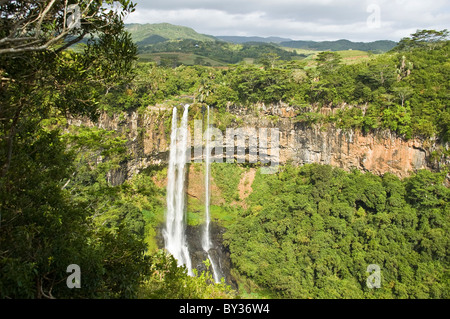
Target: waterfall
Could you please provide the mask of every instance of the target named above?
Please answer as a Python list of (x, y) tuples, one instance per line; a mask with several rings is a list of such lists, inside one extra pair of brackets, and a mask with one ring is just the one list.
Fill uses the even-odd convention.
[(179, 265), (185, 265), (189, 275), (193, 276), (191, 261), (186, 240), (185, 233), (186, 220), (185, 219), (185, 185), (187, 145), (187, 137), (188, 111), (189, 105), (185, 105), (180, 127), (177, 129), (177, 108), (173, 107), (172, 123), (170, 143), (169, 163), (168, 172), (167, 195), (166, 200), (167, 202), (166, 227), (163, 232), (166, 250), (176, 258)]
[[(192, 266), (185, 233), (186, 224), (185, 211), (185, 182), (186, 170), (188, 127), (188, 111), (189, 105), (185, 105), (181, 122), (179, 128), (177, 125), (177, 107), (173, 108), (169, 158), (167, 190), (166, 201), (167, 201), (166, 224), (163, 234), (165, 242), (165, 247), (168, 252), (174, 256), (179, 266), (185, 265), (189, 275), (193, 276)], [(220, 282), (221, 277), (219, 264), (213, 259), (210, 252), (212, 247), (210, 231), (210, 171), (211, 153), (210, 140), (211, 140), (209, 123), (210, 119), (210, 110), (208, 105), (207, 112), (207, 122), (205, 152), (205, 226), (202, 238), (202, 248), (206, 252), (212, 268), (213, 278), (216, 283)]]
[(210, 251), (212, 244), (210, 236), (210, 188), (209, 184), (210, 178), (210, 158), (211, 154), (210, 141), (211, 140), (209, 123), (210, 121), (210, 109), (207, 105), (207, 119), (206, 132), (205, 155), (205, 226), (202, 239), (202, 246), (203, 250), (207, 253), (212, 269), (214, 280), (218, 284), (220, 281), (221, 276), (219, 273), (219, 267), (217, 267), (215, 261), (211, 258)]

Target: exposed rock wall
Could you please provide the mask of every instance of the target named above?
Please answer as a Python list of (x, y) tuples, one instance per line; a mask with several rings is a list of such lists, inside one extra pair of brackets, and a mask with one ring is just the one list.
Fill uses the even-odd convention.
[[(280, 131), (280, 163), (292, 162), (295, 166), (310, 163), (328, 164), (348, 170), (355, 168), (360, 170), (367, 171), (380, 175), (390, 171), (400, 177), (406, 177), (416, 170), (430, 168), (431, 164), (426, 161), (429, 155), (438, 145), (431, 145), (419, 139), (405, 140), (388, 131), (381, 131), (374, 134), (364, 134), (360, 131), (338, 129), (332, 126), (323, 127), (306, 125), (295, 121), (295, 114), (291, 108), (274, 106), (270, 108), (261, 108), (257, 115), (254, 111), (241, 112), (240, 116), (245, 124), (244, 128), (277, 127)], [(273, 115), (278, 117), (274, 120)]]
[[(432, 169), (434, 164), (428, 162), (429, 154), (439, 146), (435, 143), (418, 139), (405, 140), (388, 131), (381, 131), (374, 134), (364, 134), (359, 131), (343, 130), (330, 126), (326, 127), (308, 126), (296, 121), (294, 109), (282, 105), (280, 106), (273, 105), (269, 107), (263, 105), (250, 109), (229, 106), (228, 111), (240, 119), (239, 124), (229, 124), (235, 127), (239, 126), (250, 135), (254, 133), (253, 129), (266, 128), (278, 128), (280, 133), (280, 164), (291, 162), (295, 165), (310, 163), (328, 164), (349, 170), (354, 168), (380, 175), (389, 172), (404, 178), (414, 171), (425, 168)], [(130, 160), (126, 164), (122, 173), (124, 179), (129, 177), (150, 165), (165, 164), (168, 158), (171, 108), (164, 105), (158, 105), (147, 108), (144, 112), (137, 112), (118, 114), (110, 116), (105, 113), (101, 115), (97, 124), (101, 128), (123, 131), (127, 134), (129, 141)], [(95, 125), (86, 120), (74, 119), (68, 123), (75, 124)], [(193, 142), (194, 134), (191, 129), (191, 136)]]
[[(330, 126), (324, 128), (302, 124), (295, 120), (296, 112), (287, 106), (267, 106), (261, 105), (251, 109), (230, 106), (227, 110), (240, 120), (230, 123), (231, 127), (241, 127), (245, 134), (252, 136), (262, 128), (277, 128), (279, 132), (279, 160), (281, 164), (290, 162), (296, 165), (311, 163), (329, 164), (348, 170), (355, 168), (380, 175), (389, 172), (404, 178), (416, 170), (425, 168), (430, 169), (436, 168), (436, 163), (429, 163), (429, 154), (440, 146), (436, 143), (414, 139), (406, 141), (387, 131), (382, 131), (375, 134), (364, 134), (359, 131), (350, 130), (346, 131)], [(127, 135), (128, 139), (129, 160), (119, 169), (109, 173), (108, 178), (112, 184), (119, 184), (128, 178), (151, 165), (167, 164), (169, 153), (170, 129), (172, 109), (163, 105), (150, 107), (143, 112), (135, 112), (111, 115), (102, 114), (95, 125), (108, 130), (116, 130)], [(232, 284), (236, 289), (236, 284), (230, 272), (231, 266), (228, 248), (222, 244), (222, 235), (225, 229), (213, 222), (211, 230), (213, 246), (211, 253), (219, 262), (227, 283)], [(205, 267), (202, 261), (207, 258), (201, 246), (202, 226), (188, 226), (187, 230), (189, 249), (193, 266), (201, 272)], [(252, 168), (242, 177), (239, 187), (241, 202), (236, 204), (246, 207), (243, 199), (251, 193), (251, 186), (256, 173)], [(202, 200), (203, 189), (188, 182), (186, 195)], [(94, 126), (90, 121), (81, 119), (71, 119), (68, 124)], [(190, 168), (188, 180), (194, 181), (200, 177)], [(215, 116), (213, 111), (212, 118), (213, 125), (218, 126), (221, 116)], [(164, 246), (161, 234), (157, 234), (157, 239), (160, 249)], [(194, 145), (194, 133), (191, 129), (191, 145)], [(253, 145), (249, 144), (245, 145), (249, 150)], [(192, 148), (192, 161), (195, 153)], [(191, 112), (198, 115), (194, 109)], [(224, 159), (224, 154), (218, 158)], [(165, 181), (160, 181), (162, 187)]]
[(420, 140), (413, 140), (405, 141), (388, 132), (383, 132), (376, 135), (365, 135), (360, 132), (346, 132), (339, 129), (332, 128), (322, 131), (318, 128), (298, 128), (287, 132), (282, 132), (281, 145), (285, 146), (284, 153), (281, 158), (285, 160), (291, 159), (294, 164), (317, 163), (335, 166), (348, 170), (354, 168), (371, 172), (379, 175), (389, 172), (393, 173), (401, 177), (405, 177), (415, 170), (427, 168), (427, 153)]

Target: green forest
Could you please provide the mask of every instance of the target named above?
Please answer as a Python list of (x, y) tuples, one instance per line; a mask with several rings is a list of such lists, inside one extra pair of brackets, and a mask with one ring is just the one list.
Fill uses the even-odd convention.
[[(125, 85), (112, 88), (106, 98), (107, 103), (102, 107), (111, 111), (134, 110), (182, 96), (193, 96), (196, 102), (208, 104), (222, 110), (226, 109), (227, 104), (249, 106), (259, 103), (287, 103), (297, 110), (299, 122), (310, 124), (333, 124), (341, 128), (361, 129), (365, 132), (381, 129), (390, 129), (406, 139), (418, 136), (425, 138), (437, 137), (446, 142), (450, 136), (449, 127), (450, 116), (448, 106), (450, 67), (449, 62), (450, 42), (446, 40), (436, 41), (436, 37), (448, 38), (448, 31), (425, 30), (423, 35), (416, 34), (401, 41), (397, 47), (387, 53), (373, 56), (367, 61), (349, 64), (345, 63), (341, 53), (327, 51), (319, 52), (312, 64), (310, 59), (298, 60), (284, 60), (274, 52), (265, 52), (251, 64), (243, 62), (223, 68), (216, 68), (197, 65), (193, 66), (162, 67), (153, 62), (139, 63), (134, 70), (136, 76)], [(323, 108), (336, 109), (333, 115), (324, 115), (319, 111)]]
[[(131, 0), (78, 2), (84, 18), (79, 28), (70, 28), (67, 23), (67, 2), (61, 1), (37, 5), (30, 1), (0, 3), (0, 298), (124, 298), (128, 299), (229, 298), (423, 298), (448, 299), (450, 295), (449, 257), (450, 193), (448, 186), (448, 168), (444, 165), (437, 171), (420, 170), (404, 180), (389, 173), (379, 177), (368, 172), (348, 171), (325, 165), (283, 166), (276, 174), (268, 175), (257, 173), (245, 205), (234, 205), (240, 199), (237, 189), (242, 172), (259, 167), (245, 164), (213, 164), (212, 174), (223, 197), (223, 203), (212, 207), (213, 218), (226, 229), (223, 243), (229, 249), (237, 290), (224, 282), (215, 284), (209, 271), (198, 272), (193, 277), (157, 244), (155, 238), (164, 220), (165, 187), (155, 182), (166, 178), (166, 165), (150, 166), (122, 183), (113, 182), (110, 176), (131, 158), (126, 133), (93, 126), (68, 125), (70, 118), (85, 117), (95, 123), (102, 113), (115, 114), (144, 110), (149, 106), (159, 104), (174, 106), (187, 102), (198, 108), (208, 104), (217, 110), (215, 126), (223, 130), (231, 123), (240, 123), (240, 119), (227, 112), (228, 105), (251, 108), (258, 104), (286, 103), (295, 109), (297, 122), (326, 129), (330, 126), (372, 134), (382, 130), (389, 130), (406, 140), (417, 138), (446, 145), (450, 138), (450, 110), (448, 106), (450, 87), (449, 31), (421, 30), (403, 39), (391, 50), (354, 63), (346, 63), (345, 52), (318, 51), (311, 55), (301, 55), (270, 44), (244, 44), (233, 54), (224, 55), (225, 66), (207, 66), (200, 58), (194, 66), (175, 63), (171, 60), (150, 62), (138, 59), (139, 49), (124, 26), (123, 17), (136, 9)], [(366, 286), (368, 264), (378, 264), (382, 270), (382, 288), (372, 290)], [(67, 266), (77, 264), (81, 269), (81, 289), (69, 289)], [(190, 40), (183, 40), (186, 50), (201, 50), (205, 57), (227, 51), (214, 45), (198, 47)], [(443, 146), (427, 160), (444, 161), (450, 152)], [(167, 43), (158, 43), (159, 52), (167, 50)], [(165, 127), (170, 128), (171, 120), (168, 114)], [(109, 8), (114, 3), (120, 10)]]
[[(242, 279), (242, 285), (249, 290), (260, 290), (272, 297), (279, 298), (347, 298), (353, 299), (368, 298), (449, 298), (448, 257), (448, 214), (449, 190), (443, 185), (444, 175), (422, 171), (403, 181), (390, 173), (381, 177), (355, 171), (349, 173), (330, 166), (312, 164), (299, 167), (286, 166), (277, 175), (257, 175), (253, 184), (254, 190), (248, 199), (249, 207), (238, 215), (226, 234), (226, 240), (230, 246), (232, 260), (236, 271)], [(366, 269), (368, 264), (378, 264), (381, 268), (383, 285), (378, 289), (369, 289), (366, 285)]]

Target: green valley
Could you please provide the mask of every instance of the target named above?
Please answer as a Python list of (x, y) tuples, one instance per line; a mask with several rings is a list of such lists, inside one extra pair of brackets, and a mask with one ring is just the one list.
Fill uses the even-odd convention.
[[(448, 30), (421, 29), (399, 40), (367, 43), (343, 41), (318, 42), (252, 38), (256, 43), (233, 37), (227, 42), (211, 36), (199, 34), (190, 28), (165, 24), (124, 24), (123, 17), (135, 10), (135, 4), (127, 1), (74, 1), (84, 15), (78, 27), (67, 23), (68, 2), (0, 2), (0, 264), (0, 299), (237, 299), (241, 298), (322, 299), (450, 299), (450, 194), (450, 105), (450, 42)], [(241, 136), (231, 136), (230, 158), (220, 144), (228, 129), (248, 129), (240, 147), (234, 144)], [(250, 161), (255, 140), (263, 144), (262, 131), (271, 129), (270, 144), (258, 149), (258, 160)], [(261, 158), (278, 147), (280, 156), (272, 172)], [(179, 262), (170, 251), (183, 252), (192, 264)], [(170, 237), (183, 237), (176, 245), (168, 246)]]
[(245, 38), (233, 37), (216, 37), (200, 34), (190, 28), (164, 23), (159, 24), (131, 24), (125, 25), (125, 29), (130, 33), (133, 40), (139, 48), (139, 60), (144, 61), (152, 61), (164, 66), (192, 65), (223, 66), (244, 61), (256, 61), (262, 58), (267, 54), (276, 54), (283, 60), (296, 60), (305, 58), (309, 55), (322, 51), (341, 51), (344, 56), (364, 57), (370, 54), (387, 52), (395, 46), (395, 41), (378, 41), (371, 43), (356, 43), (346, 40), (318, 42), (306, 41), (286, 41), (286, 39), (249, 37)]

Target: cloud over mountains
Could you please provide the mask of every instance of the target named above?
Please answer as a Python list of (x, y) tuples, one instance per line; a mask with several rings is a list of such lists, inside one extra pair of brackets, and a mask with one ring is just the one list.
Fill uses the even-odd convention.
[(415, 0), (293, 0), (244, 0), (213, 1), (203, 0), (182, 1), (178, 0), (161, 0), (143, 1), (137, 0), (137, 10), (127, 18), (126, 23), (156, 23), (165, 22), (192, 27), (199, 32), (214, 35), (267, 36), (276, 36), (306, 40), (333, 40), (345, 38), (355, 41), (370, 41), (382, 39), (397, 40), (414, 32), (418, 29), (450, 29), (450, 0), (435, 0), (431, 1)]

